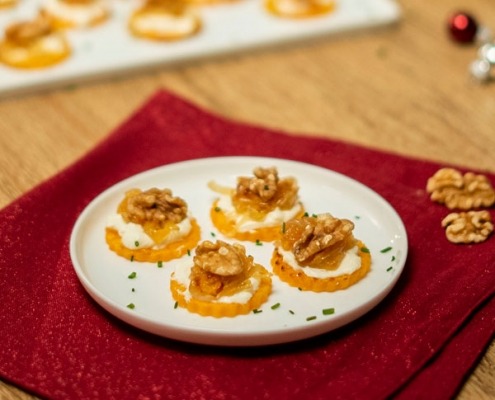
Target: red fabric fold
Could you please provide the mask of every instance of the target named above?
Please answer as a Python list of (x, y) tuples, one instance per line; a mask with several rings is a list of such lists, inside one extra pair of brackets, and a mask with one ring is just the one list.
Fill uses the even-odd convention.
[[(453, 245), (446, 240), (439, 222), (448, 212), (443, 206), (431, 203), (424, 189), (426, 181), (441, 165), (435, 163), (413, 159), (337, 141), (290, 135), (226, 120), (210, 114), (164, 91), (157, 93), (146, 105), (86, 156), (0, 211), (0, 338), (0, 377), (40, 396), (57, 399), (169, 399), (244, 399), (248, 398), (379, 399), (394, 395), (401, 399), (434, 398), (451, 398), (459, 389), (466, 376), (492, 339), (495, 331), (495, 238), (476, 245)], [(119, 321), (94, 303), (79, 284), (69, 258), (68, 241), (72, 227), (79, 214), (95, 196), (117, 181), (150, 168), (183, 160), (224, 155), (251, 155), (284, 158), (316, 164), (350, 176), (375, 190), (391, 203), (403, 220), (408, 231), (410, 249), (404, 273), (390, 295), (371, 312), (349, 325), (321, 336), (296, 343), (250, 349), (208, 347), (177, 342), (142, 332)]]

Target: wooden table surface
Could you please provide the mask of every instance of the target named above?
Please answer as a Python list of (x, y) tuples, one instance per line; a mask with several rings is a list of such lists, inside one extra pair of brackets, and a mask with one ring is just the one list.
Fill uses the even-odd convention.
[[(477, 16), (480, 22), (495, 29), (495, 6), (492, 0), (438, 0), (425, 2), (399, 0), (404, 14), (400, 23), (388, 27), (279, 48), (266, 49), (172, 67), (119, 79), (0, 101), (0, 207), (4, 206), (37, 184), (75, 161), (121, 123), (156, 90), (165, 88), (214, 112), (233, 119), (298, 133), (334, 138), (404, 154), (495, 172), (495, 82), (481, 86), (469, 79), (468, 66), (476, 57), (477, 46), (460, 46), (451, 42), (446, 33), (447, 16), (458, 9), (467, 10)], [(459, 399), (495, 399), (495, 345), (494, 341), (459, 393)], [(29, 399), (33, 397), (0, 381), (0, 399)]]

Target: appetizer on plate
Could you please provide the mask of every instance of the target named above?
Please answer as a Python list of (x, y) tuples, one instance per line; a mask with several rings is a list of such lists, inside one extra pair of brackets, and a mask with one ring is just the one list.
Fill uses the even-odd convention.
[(132, 34), (138, 37), (155, 40), (179, 40), (196, 34), (201, 29), (201, 20), (195, 11), (187, 3), (182, 0), (147, 0), (143, 5), (132, 13), (129, 20), (129, 28)]
[(229, 244), (223, 241), (210, 242), (205, 240), (196, 249), (192, 265), (177, 266), (171, 276), (170, 285), (171, 292), (178, 305), (193, 313), (199, 314), (203, 316), (222, 317), (232, 317), (250, 312), (260, 307), (270, 295), (272, 288), (270, 273), (262, 266), (254, 262), (252, 256), (246, 255), (245, 247), (237, 243)]
[(210, 211), (210, 217), (215, 227), (225, 236), (241, 240), (254, 241), (273, 241), (280, 236), (282, 224), (304, 214), (304, 208), (298, 197), (299, 188), (295, 179), (291, 177), (279, 178), (277, 168), (273, 167), (269, 168), (258, 167), (253, 170), (254, 177), (238, 177), (236, 189), (222, 187), (214, 182), (209, 182), (209, 187), (220, 195), (219, 199), (215, 200)]
[(153, 262), (166, 261), (181, 257), (196, 246), (200, 238), (200, 228), (195, 219), (189, 215), (187, 203), (183, 199), (173, 196), (171, 189), (162, 189), (152, 188), (145, 191), (138, 189), (129, 190), (113, 215), (109, 216), (106, 229), (106, 241), (112, 251), (129, 260)]
[(59, 29), (72, 28), (85, 28), (95, 26), (107, 20), (110, 15), (110, 5), (108, 0), (43, 0), (41, 7), (41, 11), (46, 17), (51, 19), (54, 26)]
[(304, 290), (318, 292), (330, 292), (347, 288), (360, 280), (369, 272), (371, 264), (371, 257), (369, 251), (364, 244), (355, 238), (353, 234), (354, 224), (349, 220), (336, 218), (329, 214), (311, 215), (286, 222), (281, 239), (276, 243), (271, 262), (275, 274), (283, 281), (290, 285)]
[(59, 63), (71, 55), (71, 48), (63, 33), (56, 31), (47, 19), (42, 16), (39, 16), (33, 20), (14, 23), (6, 28), (4, 37), (0, 44), (0, 61), (5, 64), (15, 68), (32, 69), (48, 67)]
[(265, 8), (271, 13), (283, 17), (296, 18), (316, 16), (329, 13), (333, 11), (335, 7), (335, 0), (265, 0)]
[(9, 8), (14, 6), (19, 2), (16, 0), (0, 0), (0, 11), (3, 8)]

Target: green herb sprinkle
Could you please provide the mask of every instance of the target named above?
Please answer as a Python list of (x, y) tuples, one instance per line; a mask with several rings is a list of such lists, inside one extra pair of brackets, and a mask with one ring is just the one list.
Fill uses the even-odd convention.
[(137, 274), (134, 270), (132, 273), (128, 275), (128, 279), (135, 279), (137, 275)]

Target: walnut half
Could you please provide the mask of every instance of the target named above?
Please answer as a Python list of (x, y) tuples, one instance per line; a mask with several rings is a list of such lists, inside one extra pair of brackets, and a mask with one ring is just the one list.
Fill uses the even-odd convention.
[(456, 213), (452, 213), (446, 216), (442, 221), (442, 225), (446, 230), (446, 235), (448, 240), (453, 243), (479, 243), (485, 241), (492, 232), (494, 228), (491, 219), (490, 213), (486, 210), (480, 211), (472, 211)]
[(195, 265), (199, 266), (205, 271), (222, 276), (233, 276), (242, 273), (246, 265), (247, 258), (244, 247), (236, 243), (230, 244), (220, 240), (215, 243), (206, 240), (200, 245), (196, 249), (195, 255), (193, 260)]
[(159, 225), (168, 221), (178, 223), (187, 217), (187, 205), (185, 201), (178, 197), (173, 197), (171, 189), (165, 189), (161, 190), (156, 188), (152, 188), (143, 192), (137, 188), (126, 193), (126, 206), (122, 213), (123, 218), (127, 222), (131, 222), (143, 225), (146, 222), (152, 222)]
[(492, 206), (495, 202), (495, 191), (487, 177), (483, 175), (478, 175), (471, 172), (468, 172), (463, 175), (457, 170), (452, 168), (442, 168), (436, 172), (433, 176), (428, 179), (426, 189), (430, 196), (431, 200), (445, 205), (450, 209), (456, 209), (467, 210)]
[(316, 254), (334, 245), (347, 239), (351, 235), (355, 225), (350, 221), (346, 219), (338, 219), (329, 214), (322, 214), (315, 217), (306, 217), (307, 223), (301, 236), (293, 245), (293, 253), (298, 263), (305, 263)]

